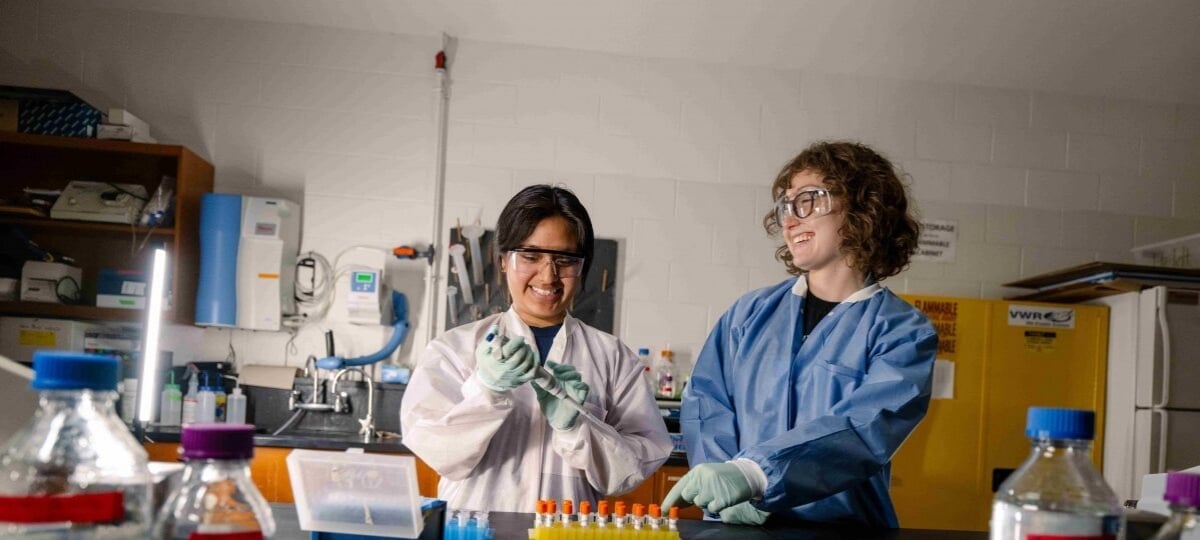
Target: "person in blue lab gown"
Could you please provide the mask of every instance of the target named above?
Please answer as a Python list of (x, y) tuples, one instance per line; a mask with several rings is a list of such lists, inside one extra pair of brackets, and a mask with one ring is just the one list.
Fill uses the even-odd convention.
[(904, 186), (890, 161), (858, 142), (824, 142), (811, 145), (783, 168), (771, 188), (775, 208), (763, 219), (765, 229), (785, 242), (774, 254), (794, 278), (743, 295), (722, 315), (699, 354), (682, 406), (681, 424), (691, 469), (662, 502), (664, 509), (682, 502), (698, 505), (727, 523), (760, 525), (768, 519), (849, 523), (884, 528), (898, 528), (898, 521), (888, 493), (891, 458), (928, 409), (937, 337), (927, 317), (878, 283), (904, 269), (916, 247), (920, 226), (910, 213)]

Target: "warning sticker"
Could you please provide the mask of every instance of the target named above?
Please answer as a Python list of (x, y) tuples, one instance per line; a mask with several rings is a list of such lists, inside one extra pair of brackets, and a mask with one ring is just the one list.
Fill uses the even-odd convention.
[(956, 352), (957, 330), (957, 311), (958, 303), (953, 301), (915, 300), (914, 305), (928, 317), (936, 330), (938, 337), (938, 355), (952, 355)]
[(32, 347), (56, 347), (56, 333), (51, 330), (29, 329), (20, 329), (18, 339), (21, 346)]
[(1057, 336), (1056, 332), (1050, 331), (1026, 331), (1024, 334), (1026, 351), (1035, 352), (1049, 352), (1055, 349)]

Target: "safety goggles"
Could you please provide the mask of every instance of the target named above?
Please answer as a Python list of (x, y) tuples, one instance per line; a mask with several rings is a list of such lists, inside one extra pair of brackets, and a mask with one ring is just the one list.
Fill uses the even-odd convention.
[(791, 217), (799, 219), (803, 219), (813, 216), (821, 216), (832, 212), (833, 198), (829, 191), (823, 188), (806, 188), (789, 197), (785, 195), (775, 202), (775, 215), (777, 223), (782, 225), (785, 217)]
[(576, 253), (536, 248), (521, 247), (509, 250), (507, 254), (510, 271), (523, 276), (531, 275), (540, 272), (548, 263), (556, 275), (561, 278), (571, 278), (578, 277), (582, 272), (585, 258)]

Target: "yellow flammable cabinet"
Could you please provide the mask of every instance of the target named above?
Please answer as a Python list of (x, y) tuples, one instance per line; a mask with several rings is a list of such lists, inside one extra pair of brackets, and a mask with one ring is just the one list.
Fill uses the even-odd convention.
[(927, 315), (938, 331), (939, 341), (934, 390), (927, 416), (893, 457), (891, 493), (902, 527), (925, 529), (987, 530), (995, 488), (1027, 457), (1031, 449), (1024, 431), (1027, 408), (1031, 406), (1065, 407), (1096, 411), (1096, 437), (1093, 447), (1093, 459), (1099, 469), (1102, 458), (1108, 323), (1107, 306), (1064, 305), (1032, 302), (901, 295)]

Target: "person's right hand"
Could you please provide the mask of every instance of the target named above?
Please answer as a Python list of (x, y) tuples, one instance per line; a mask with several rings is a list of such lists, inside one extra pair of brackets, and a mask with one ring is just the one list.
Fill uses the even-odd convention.
[(476, 368), (476, 376), (485, 387), (497, 392), (507, 392), (533, 379), (539, 364), (537, 354), (524, 340), (523, 336), (518, 336), (501, 345), (497, 337), (498, 325), (493, 324), (489, 329), (475, 350)]

